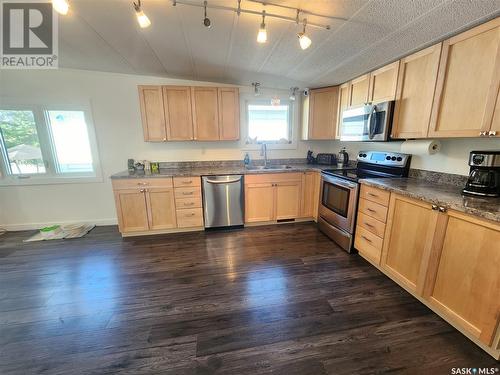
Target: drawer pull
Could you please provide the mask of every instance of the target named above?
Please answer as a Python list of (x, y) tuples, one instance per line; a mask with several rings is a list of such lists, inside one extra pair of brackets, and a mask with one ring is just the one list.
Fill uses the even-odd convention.
[(195, 193), (193, 192), (184, 192), (181, 194), (186, 195), (192, 195)]
[(194, 182), (191, 180), (185, 180), (187, 181), (182, 181), (183, 184), (191, 184)]
[(364, 222), (365, 225), (371, 228), (374, 228), (374, 226), (366, 222)]
[(187, 214), (184, 216), (188, 217), (192, 217), (196, 215), (195, 213), (189, 213), (191, 214)]
[(193, 202), (189, 202), (191, 203), (184, 203), (184, 206), (192, 206), (196, 203)]
[(361, 235), (362, 238), (370, 243), (372, 243), (372, 240), (371, 240), (363, 235)]
[(379, 197), (379, 195), (369, 192), (367, 194), (373, 197)]
[(140, 182), (136, 184), (139, 186), (145, 186), (149, 184), (146, 182)]
[(367, 207), (367, 210), (373, 213), (376, 213), (376, 210), (372, 209)]

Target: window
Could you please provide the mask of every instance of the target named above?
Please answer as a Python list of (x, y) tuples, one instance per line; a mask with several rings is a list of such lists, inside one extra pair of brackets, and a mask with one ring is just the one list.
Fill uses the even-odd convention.
[(291, 123), (291, 105), (289, 102), (283, 103), (283, 101), (278, 105), (271, 104), (270, 101), (252, 101), (247, 103), (248, 135), (248, 143), (291, 143), (292, 138)]
[(100, 178), (100, 170), (98, 161), (96, 144), (88, 110), (83, 108), (56, 108), (40, 106), (33, 106), (19, 107), (3, 104), (0, 108), (0, 169), (4, 178), (0, 180), (0, 184), (27, 184), (82, 181), (82, 179), (93, 180)]

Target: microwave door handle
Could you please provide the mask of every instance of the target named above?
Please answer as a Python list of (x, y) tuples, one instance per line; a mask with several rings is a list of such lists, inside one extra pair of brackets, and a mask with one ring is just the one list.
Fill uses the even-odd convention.
[[(376, 105), (373, 105), (371, 108), (370, 113), (368, 119), (369, 137), (369, 139), (373, 139), (375, 135), (376, 123), (374, 127), (373, 122), (373, 118), (374, 114), (376, 111)], [(376, 121), (376, 116), (375, 119)]]

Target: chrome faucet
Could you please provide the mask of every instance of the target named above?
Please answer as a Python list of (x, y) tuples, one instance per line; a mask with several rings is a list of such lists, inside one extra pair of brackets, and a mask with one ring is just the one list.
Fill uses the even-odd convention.
[(261, 156), (265, 157), (264, 158), (264, 166), (266, 169), (268, 165), (267, 152), (267, 145), (266, 143), (262, 143), (261, 150)]

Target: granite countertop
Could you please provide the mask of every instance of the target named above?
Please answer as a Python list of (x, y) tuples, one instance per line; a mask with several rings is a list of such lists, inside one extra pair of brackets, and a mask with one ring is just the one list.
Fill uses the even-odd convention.
[(484, 198), (464, 196), (461, 193), (461, 187), (453, 185), (440, 184), (409, 177), (411, 178), (383, 178), (361, 179), (360, 183), (400, 194), (412, 198), (427, 202), (465, 213), (491, 220), (496, 222), (500, 222), (500, 198)]
[(329, 165), (307, 164), (289, 164), (287, 168), (275, 169), (248, 169), (243, 166), (206, 166), (183, 168), (160, 168), (159, 173), (154, 173), (142, 171), (136, 171), (132, 172), (126, 171), (120, 172), (112, 175), (110, 179), (145, 178), (179, 177), (188, 176), (217, 175), (248, 174), (279, 173), (314, 171), (321, 171), (324, 169), (349, 169), (353, 168), (352, 166), (348, 167), (340, 167), (336, 165)]

